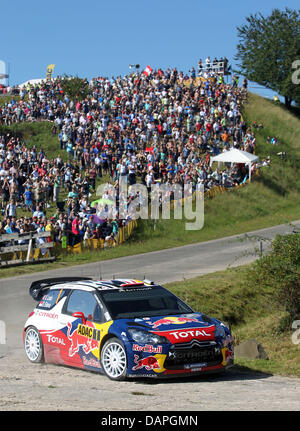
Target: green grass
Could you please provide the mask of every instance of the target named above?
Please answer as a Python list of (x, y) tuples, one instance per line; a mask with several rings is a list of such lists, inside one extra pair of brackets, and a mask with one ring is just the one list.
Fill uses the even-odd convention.
[[(255, 121), (264, 123), (264, 128), (256, 132), (256, 136), (259, 144), (259, 150), (263, 152), (265, 156), (270, 152), (267, 150), (273, 147), (270, 145), (263, 147), (263, 143), (268, 136), (272, 137), (276, 137), (281, 141), (283, 149), (288, 151), (291, 150), (293, 152), (288, 156), (292, 159), (300, 154), (300, 115), (299, 110), (293, 108), (289, 111), (283, 104), (279, 104), (251, 93), (249, 95), (248, 102), (244, 107), (243, 111), (244, 117), (248, 124), (251, 124)], [(272, 152), (275, 156), (277, 146), (275, 146)]]
[(1, 95), (0, 98), (0, 106), (2, 106), (7, 103), (8, 103), (13, 100), (16, 101), (20, 101), (20, 96), (16, 95)]
[[(48, 159), (50, 160), (57, 157), (59, 153), (65, 161), (67, 157), (66, 151), (60, 150), (58, 136), (51, 133), (53, 123), (42, 121), (44, 122), (20, 123), (16, 123), (9, 126), (2, 126), (2, 130), (6, 133), (11, 133), (22, 138), (26, 144), (27, 148), (32, 148), (34, 146), (39, 149), (43, 149)], [(1, 131), (1, 125), (0, 127), (0, 133)]]
[(235, 359), (235, 364), (240, 367), (245, 367), (249, 370), (272, 374), (300, 377), (300, 363), (299, 359), (300, 345), (293, 344), (291, 339), (292, 331), (282, 332), (277, 331), (280, 318), (284, 316), (284, 312), (273, 300), (273, 291), (261, 287), (249, 286), (248, 280), (250, 265), (233, 268), (198, 277), (193, 279), (167, 284), (165, 286), (179, 296), (196, 310), (217, 318), (226, 323), (230, 323), (233, 337), (236, 344), (253, 338), (263, 346), (270, 360), (259, 360)]

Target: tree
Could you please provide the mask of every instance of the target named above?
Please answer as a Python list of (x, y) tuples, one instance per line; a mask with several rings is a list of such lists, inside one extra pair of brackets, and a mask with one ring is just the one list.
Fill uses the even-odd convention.
[(292, 10), (286, 7), (285, 10), (274, 9), (269, 17), (264, 17), (261, 13), (249, 16), (245, 19), (247, 23), (237, 28), (239, 42), (237, 46), (237, 53), (234, 60), (239, 61), (240, 72), (248, 79), (275, 91), (284, 97), (286, 107), (290, 108), (293, 101), (300, 100), (300, 85), (295, 77), (299, 75), (295, 69), (295, 62), (300, 61), (300, 10)]
[(80, 101), (78, 100), (83, 100), (88, 96), (89, 90), (89, 85), (87, 80), (86, 79), (82, 79), (78, 77), (70, 77), (66, 75), (65, 75), (61, 81), (60, 84), (64, 94), (71, 98), (73, 100)]

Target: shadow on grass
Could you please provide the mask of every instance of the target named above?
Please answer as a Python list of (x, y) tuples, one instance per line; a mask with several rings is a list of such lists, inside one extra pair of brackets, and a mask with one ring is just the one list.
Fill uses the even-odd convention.
[(259, 182), (280, 196), (284, 196), (286, 195), (288, 191), (286, 187), (284, 187), (273, 179), (262, 175), (263, 176), (258, 176), (256, 179), (257, 182)]
[(291, 106), (290, 108), (286, 108), (283, 104), (283, 106), (286, 110), (294, 115), (299, 118), (300, 118), (300, 105), (298, 106)]

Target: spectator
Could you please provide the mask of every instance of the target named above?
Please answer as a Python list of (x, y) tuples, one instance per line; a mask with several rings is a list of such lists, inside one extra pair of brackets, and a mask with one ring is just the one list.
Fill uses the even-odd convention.
[[(195, 185), (201, 181), (206, 189), (221, 185), (232, 187), (244, 178), (242, 167), (227, 168), (224, 174), (212, 170), (209, 165), (209, 157), (233, 146), (253, 152), (256, 144), (254, 135), (242, 120), (240, 111), (245, 95), (245, 88), (238, 88), (238, 77), (233, 77), (232, 85), (224, 83), (221, 63), (228, 65), (226, 57), (212, 60), (208, 55), (204, 66), (200, 58), (198, 65), (199, 78), (195, 79), (195, 68), (191, 68), (190, 75), (178, 72), (176, 68), (154, 71), (149, 79), (142, 72), (112, 80), (105, 78), (93, 78), (89, 84), (89, 94), (87, 98), (76, 103), (67, 97), (61, 100), (61, 78), (42, 83), (39, 87), (30, 85), (22, 89), (23, 101), (7, 103), (0, 107), (0, 124), (10, 124), (14, 122), (53, 121), (58, 133), (57, 147), (66, 152), (68, 160), (64, 163), (61, 156), (49, 161), (45, 152), (34, 147), (29, 148), (18, 138), (8, 135), (0, 136), (0, 183), (2, 207), (6, 216), (12, 199), (16, 208), (10, 212), (15, 217), (17, 206), (23, 206), (26, 211), (31, 211), (35, 219), (26, 221), (26, 229), (37, 229), (37, 223), (53, 205), (52, 199), (59, 208), (54, 216), (57, 222), (46, 223), (45, 228), (53, 226), (55, 239), (67, 234), (69, 244), (84, 238), (88, 228), (90, 234), (95, 231), (95, 224), (92, 219), (85, 217), (91, 214), (89, 197), (96, 188), (97, 179), (104, 175), (111, 176), (112, 180), (128, 181), (130, 186), (139, 181), (150, 189), (154, 183), (183, 184), (190, 181)], [(96, 213), (103, 220), (98, 227), (103, 239), (112, 235), (116, 237), (119, 220), (114, 223), (107, 221), (111, 216), (108, 205), (100, 205)], [(66, 213), (59, 199), (64, 190), (68, 193)], [(115, 185), (117, 201), (120, 197)]]

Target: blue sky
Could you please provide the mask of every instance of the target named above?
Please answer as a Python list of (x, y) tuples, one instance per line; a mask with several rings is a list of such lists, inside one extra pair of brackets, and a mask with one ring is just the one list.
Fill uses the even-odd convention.
[(295, 9), (299, 9), (299, 1), (293, 0), (265, 2), (256, 0), (233, 1), (175, 0), (118, 0), (110, 1), (94, 0), (84, 1), (54, 0), (47, 2), (28, 0), (24, 2), (4, 2), (1, 6), (1, 38), (0, 59), (9, 64), (10, 78), (10, 85), (16, 85), (29, 79), (45, 77), (47, 64), (55, 63), (54, 76), (66, 74), (76, 75), (90, 79), (94, 76), (123, 76), (130, 73), (129, 64), (140, 64), (142, 69), (148, 65), (155, 68), (177, 67), (178, 70), (188, 71), (192, 66), (196, 67), (199, 58), (227, 56), (230, 63), (234, 63), (237, 41), (236, 27), (245, 22), (245, 17), (252, 13), (260, 12), (267, 16), (275, 8), (282, 9), (286, 6)]

